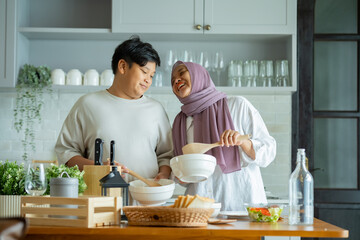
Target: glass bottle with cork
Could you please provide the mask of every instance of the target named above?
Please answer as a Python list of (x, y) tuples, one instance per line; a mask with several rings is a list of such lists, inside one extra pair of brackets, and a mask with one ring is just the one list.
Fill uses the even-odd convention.
[(313, 178), (307, 168), (306, 163), (305, 149), (298, 149), (297, 156), (297, 165), (295, 169), (292, 173), (290, 177), (289, 184), (289, 205), (290, 209), (289, 220), (289, 224), (295, 225), (296, 224), (313, 224), (314, 210), (314, 185)]

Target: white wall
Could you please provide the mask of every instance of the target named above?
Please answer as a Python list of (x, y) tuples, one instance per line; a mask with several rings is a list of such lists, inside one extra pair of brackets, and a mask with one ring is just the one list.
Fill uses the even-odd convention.
[[(287, 196), (288, 188), (288, 182), (291, 166), (291, 95), (243, 95), (258, 109), (266, 124), (270, 133), (277, 140), (277, 155), (275, 160), (271, 165), (261, 170), (266, 190), (270, 191), (274, 194), (281, 196)], [(73, 92), (61, 90), (55, 90), (52, 95), (46, 94), (44, 96), (45, 104), (42, 111), (42, 122), (36, 126), (36, 152), (30, 155), (32, 159), (45, 160), (54, 160), (56, 157), (54, 151), (54, 146), (63, 122), (74, 103), (84, 92)], [(8, 160), (13, 161), (22, 162), (22, 153), (21, 136), (15, 130), (13, 126), (13, 109), (15, 105), (16, 91), (6, 92), (2, 91), (0, 94), (0, 161)], [(171, 123), (172, 123), (181, 106), (177, 98), (171, 93), (169, 94), (148, 94), (162, 103), (168, 114)]]

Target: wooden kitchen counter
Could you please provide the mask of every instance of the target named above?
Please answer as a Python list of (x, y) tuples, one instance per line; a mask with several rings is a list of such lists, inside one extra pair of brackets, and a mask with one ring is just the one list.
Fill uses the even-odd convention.
[(260, 240), (262, 236), (286, 236), (317, 237), (348, 238), (349, 234), (348, 230), (343, 229), (320, 220), (314, 218), (314, 224), (306, 226), (290, 226), (286, 218), (276, 223), (261, 223), (251, 222), (247, 219), (241, 219), (233, 223), (218, 225), (209, 224), (205, 227), (196, 228), (156, 227), (128, 226), (126, 223), (119, 226), (108, 226), (92, 228), (35, 226), (30, 226), (27, 234), (26, 239), (35, 239), (39, 240), (44, 239), (75, 239), (79, 240), (83, 239), (92, 240), (108, 239), (135, 240), (135, 239), (148, 240), (152, 239), (156, 240), (199, 239), (241, 239)]

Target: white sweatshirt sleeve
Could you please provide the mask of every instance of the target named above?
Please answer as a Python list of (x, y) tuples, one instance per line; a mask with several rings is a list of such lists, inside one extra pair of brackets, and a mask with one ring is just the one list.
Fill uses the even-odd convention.
[(82, 114), (80, 110), (81, 106), (82, 99), (80, 98), (75, 104), (69, 113), (63, 124), (62, 128), (59, 135), (55, 146), (55, 150), (58, 160), (60, 164), (64, 164), (68, 161), (73, 157), (79, 155), (86, 157), (85, 154), (86, 148), (84, 144), (84, 140), (82, 138), (83, 134), (82, 132), (83, 126), (81, 114)]

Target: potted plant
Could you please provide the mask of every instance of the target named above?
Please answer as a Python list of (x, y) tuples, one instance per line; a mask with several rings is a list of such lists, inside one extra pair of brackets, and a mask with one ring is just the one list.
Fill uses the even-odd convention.
[[(4, 163), (0, 161), (0, 217), (13, 217), (20, 216), (21, 202), (21, 195), (27, 195), (25, 189), (25, 182), (26, 174), (24, 168), (24, 164), (19, 164), (16, 162), (9, 162), (7, 159)], [(46, 169), (47, 189), (44, 195), (48, 195), (50, 192), (50, 185), (49, 183), (51, 178), (59, 177), (63, 171), (68, 173), (70, 177), (78, 179), (79, 183), (79, 196), (83, 193), (87, 187), (83, 178), (85, 172), (79, 170), (77, 166), (72, 167), (68, 167), (64, 165), (59, 166), (52, 164)]]
[(34, 128), (36, 120), (40, 123), (41, 121), (41, 110), (44, 103), (43, 96), (44, 91), (51, 92), (51, 70), (45, 66), (36, 67), (32, 65), (26, 64), (20, 70), (18, 78), (16, 103), (14, 111), (14, 126), (17, 132), (23, 131), (24, 135), (22, 141), (23, 151), (23, 159), (26, 163), (28, 159), (30, 150), (34, 152), (36, 150), (35, 143), (35, 133)]
[(25, 177), (24, 164), (18, 164), (15, 162), (4, 161), (6, 162), (0, 162), (0, 217), (13, 217), (20, 216), (21, 196), (27, 194), (24, 187), (25, 183)]

